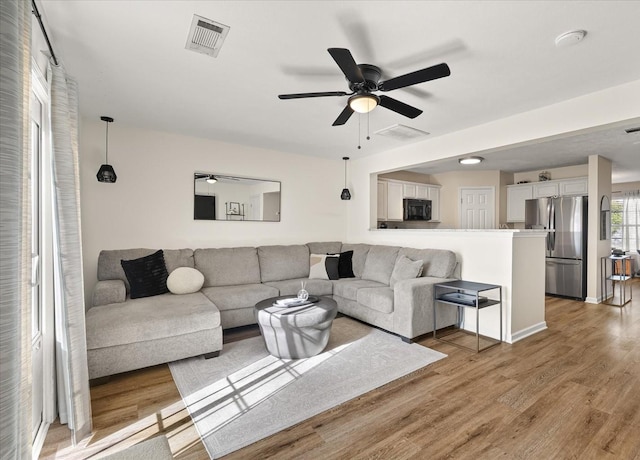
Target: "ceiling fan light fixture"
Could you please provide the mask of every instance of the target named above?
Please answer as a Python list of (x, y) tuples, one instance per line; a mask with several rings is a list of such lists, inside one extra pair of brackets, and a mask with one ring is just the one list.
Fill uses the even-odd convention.
[(475, 156), (469, 156), (471, 157), (459, 158), (458, 162), (463, 165), (473, 165), (481, 163), (484, 159), (483, 157)]
[(212, 184), (213, 184), (217, 182), (217, 178), (213, 175), (209, 175), (209, 176), (206, 180), (207, 183)]
[(380, 100), (377, 96), (373, 94), (366, 93), (364, 94), (358, 94), (353, 96), (349, 98), (348, 104), (352, 110), (358, 113), (367, 113), (371, 111), (378, 105)]

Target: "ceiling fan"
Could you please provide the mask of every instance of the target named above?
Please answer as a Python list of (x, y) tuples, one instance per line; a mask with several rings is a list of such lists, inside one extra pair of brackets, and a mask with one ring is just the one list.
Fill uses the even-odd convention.
[(414, 118), (422, 114), (421, 110), (385, 95), (377, 95), (372, 93), (378, 91), (386, 92), (445, 77), (450, 75), (450, 70), (447, 64), (443, 63), (406, 74), (384, 81), (380, 81), (382, 73), (379, 67), (368, 64), (357, 64), (349, 50), (342, 48), (329, 48), (328, 51), (343, 72), (349, 84), (350, 93), (342, 91), (289, 94), (284, 94), (277, 96), (281, 99), (291, 99), (336, 96), (350, 96), (347, 105), (334, 122), (333, 126), (344, 125), (354, 112), (363, 113), (369, 112), (379, 105), (409, 118)]

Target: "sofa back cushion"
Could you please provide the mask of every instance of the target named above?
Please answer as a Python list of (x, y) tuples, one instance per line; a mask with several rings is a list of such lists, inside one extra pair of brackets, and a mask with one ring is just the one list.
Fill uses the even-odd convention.
[[(97, 275), (99, 281), (112, 280), (118, 279), (124, 281), (127, 292), (130, 292), (130, 286), (121, 265), (121, 260), (132, 260), (147, 256), (157, 251), (157, 249), (137, 248), (132, 249), (116, 250), (104, 250), (100, 252), (98, 260)], [(170, 249), (163, 250), (166, 268), (169, 274), (178, 267), (194, 267), (193, 249)]]
[(261, 282), (277, 281), (300, 278), (305, 278), (309, 276), (310, 266), (310, 255), (308, 245), (289, 245), (285, 246), (277, 245), (272, 246), (264, 246), (258, 247), (258, 254)]
[(339, 252), (354, 251), (352, 259), (352, 265), (354, 276), (361, 279), (362, 275), (369, 250), (373, 246), (366, 244), (343, 244)]
[(194, 256), (195, 268), (202, 272), (205, 278), (204, 287), (225, 286), (247, 284), (260, 283), (260, 270), (257, 252), (257, 249), (253, 247), (240, 247), (236, 248), (219, 248), (197, 249), (194, 252)]
[(449, 250), (435, 249), (425, 249), (401, 248), (398, 255), (407, 257), (413, 260), (424, 260), (422, 276), (445, 278), (452, 278), (457, 262), (455, 253)]
[(310, 254), (333, 254), (341, 252), (342, 242), (312, 242), (305, 244), (308, 246)]
[(368, 252), (362, 275), (363, 279), (371, 280), (386, 284), (388, 285), (393, 271), (400, 247), (391, 246), (380, 246), (371, 246)]

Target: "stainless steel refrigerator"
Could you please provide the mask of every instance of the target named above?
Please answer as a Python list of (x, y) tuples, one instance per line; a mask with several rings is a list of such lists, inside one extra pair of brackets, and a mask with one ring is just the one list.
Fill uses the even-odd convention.
[(525, 229), (544, 229), (549, 230), (546, 240), (546, 277), (545, 290), (547, 294), (576, 298), (584, 300), (586, 296), (587, 223), (587, 196), (578, 196), (574, 197), (555, 197), (526, 200), (525, 205)]

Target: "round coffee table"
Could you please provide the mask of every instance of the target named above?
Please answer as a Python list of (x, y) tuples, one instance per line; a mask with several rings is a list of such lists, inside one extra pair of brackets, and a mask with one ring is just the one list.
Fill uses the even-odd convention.
[(273, 305), (276, 300), (294, 296), (279, 296), (258, 302), (255, 306), (255, 315), (263, 336), (267, 350), (274, 356), (282, 358), (293, 359), (306, 358), (317, 355), (324, 350), (329, 339), (332, 322), (337, 314), (337, 303), (329, 297), (318, 297), (318, 301), (306, 306), (294, 307), (279, 307)]

